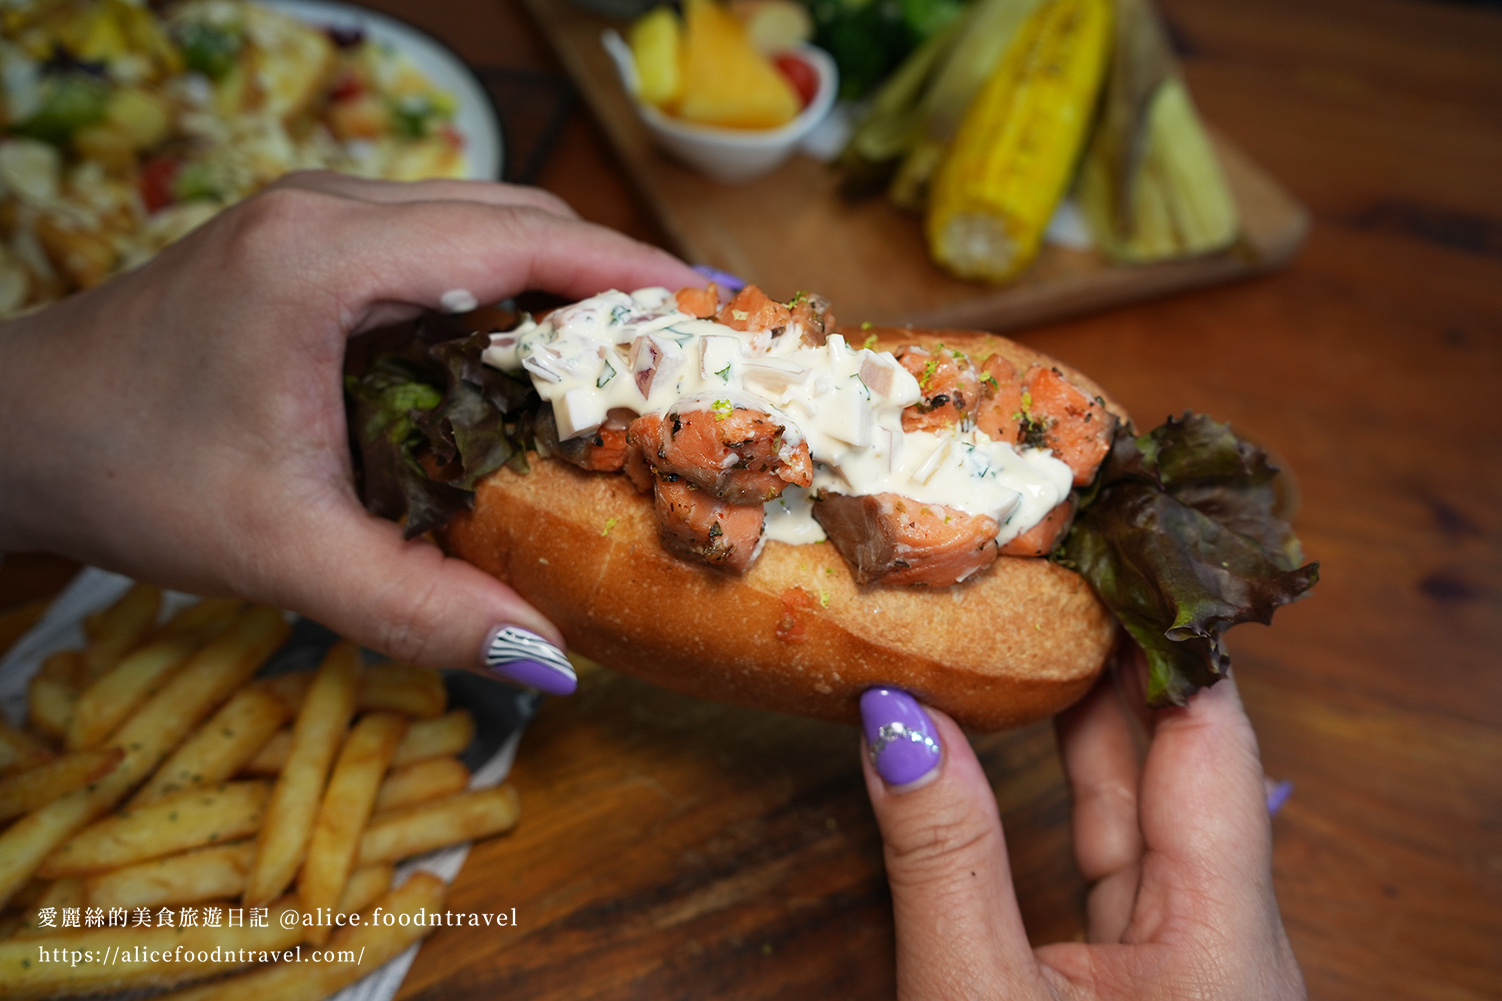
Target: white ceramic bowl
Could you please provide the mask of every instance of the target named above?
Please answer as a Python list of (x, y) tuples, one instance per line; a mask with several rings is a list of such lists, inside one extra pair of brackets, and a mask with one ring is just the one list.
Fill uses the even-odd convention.
[(677, 119), (638, 99), (635, 66), (628, 44), (611, 28), (602, 35), (602, 42), (615, 61), (625, 87), (640, 117), (659, 146), (676, 158), (712, 178), (728, 184), (742, 183), (769, 172), (789, 158), (803, 138), (825, 118), (834, 102), (838, 87), (838, 73), (832, 56), (815, 46), (803, 45), (791, 51), (817, 71), (819, 86), (813, 99), (794, 120), (779, 128), (762, 130), (725, 128), (700, 125)]

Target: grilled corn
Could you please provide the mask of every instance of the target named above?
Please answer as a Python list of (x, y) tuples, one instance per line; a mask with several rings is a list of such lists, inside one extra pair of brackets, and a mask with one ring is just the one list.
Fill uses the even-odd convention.
[(1090, 125), (1107, 60), (1111, 29), (1111, 0), (1045, 0), (1023, 26), (1001, 62), (966, 113), (953, 144), (935, 176), (925, 227), (933, 260), (959, 277), (1000, 282), (1013, 278), (1035, 258), (1047, 222), (1065, 190)]

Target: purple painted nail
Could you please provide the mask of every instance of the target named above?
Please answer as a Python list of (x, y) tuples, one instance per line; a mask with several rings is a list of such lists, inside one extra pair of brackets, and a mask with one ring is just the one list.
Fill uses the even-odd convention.
[(734, 275), (706, 265), (699, 265), (692, 269), (709, 280), (732, 292), (738, 291), (746, 286), (746, 281)]
[(1267, 791), (1266, 803), (1269, 816), (1275, 816), (1291, 796), (1293, 789), (1293, 782), (1289, 780), (1283, 780), (1275, 783), (1271, 783)]
[(517, 626), (502, 626), (492, 631), (483, 648), (482, 663), (486, 670), (522, 684), (535, 687), (549, 694), (562, 695), (572, 694), (577, 686), (577, 676), (571, 664), (558, 648), (539, 635)]
[(917, 701), (905, 691), (893, 688), (872, 688), (862, 693), (860, 700), (861, 717), (872, 763), (885, 782), (897, 792), (925, 783), (937, 774), (941, 758), (941, 746), (932, 720)]

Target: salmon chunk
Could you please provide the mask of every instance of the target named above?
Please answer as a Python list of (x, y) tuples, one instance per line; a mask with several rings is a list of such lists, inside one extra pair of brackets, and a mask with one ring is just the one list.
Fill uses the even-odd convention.
[(1000, 555), (1020, 557), (1045, 557), (1054, 550), (1070, 528), (1077, 504), (1077, 498), (1072, 493), (1069, 498), (1057, 505), (1046, 514), (1043, 519), (1031, 528), (1015, 537), (1000, 548)]
[(764, 413), (745, 408), (729, 408), (725, 411), (693, 410), (676, 413), (644, 415), (631, 423), (627, 437), (661, 478), (679, 477), (720, 499), (735, 504), (761, 503), (777, 498), (789, 483), (808, 486), (812, 479), (812, 464), (807, 443), (789, 444), (784, 437), (785, 427)]
[(625, 462), (627, 446), (627, 428), (604, 425), (592, 432), (562, 441), (559, 440), (555, 418), (551, 406), (542, 406), (534, 421), (534, 433), (540, 447), (587, 471), (598, 472), (614, 472), (622, 469)]
[(679, 290), (675, 295), (676, 308), (680, 311), (696, 318), (705, 319), (713, 317), (719, 308), (719, 290), (717, 285), (712, 282), (705, 288), (687, 287)]
[(744, 505), (727, 503), (683, 480), (670, 480), (659, 478), (655, 486), (656, 514), (661, 544), (667, 550), (681, 557), (702, 562), (729, 573), (742, 574), (748, 570), (757, 554), (764, 518), (764, 510), (760, 504)]
[(771, 331), (786, 326), (792, 317), (790, 309), (785, 305), (770, 298), (758, 286), (748, 285), (735, 295), (715, 316), (716, 322), (743, 332)]
[(979, 374), (966, 355), (940, 347), (932, 351), (914, 346), (903, 346), (894, 351), (894, 357), (918, 382), (923, 400), (905, 409), (902, 418), (904, 431), (939, 431), (968, 420), (981, 398)]
[(1099, 399), (1093, 399), (1067, 381), (1057, 369), (1033, 365), (1024, 376), (1024, 422), (1022, 442), (1048, 448), (1074, 471), (1073, 483), (1078, 486), (1089, 484), (1109, 450), (1114, 436), (1116, 420)]
[(828, 334), (837, 331), (837, 323), (830, 307), (830, 301), (822, 296), (799, 292), (789, 305), (791, 320), (802, 328), (801, 342), (814, 347), (825, 345)]
[(970, 514), (951, 507), (922, 503), (890, 493), (858, 496), (824, 494), (812, 511), (832, 543), (852, 569), (857, 582), (864, 585), (879, 580), (884, 584), (946, 586), (962, 581), (990, 565), (998, 557), (997, 522), (988, 516)]
[(981, 385), (982, 398), (976, 414), (977, 428), (994, 440), (1017, 444), (1020, 436), (1023, 387), (1021, 377), (1010, 361), (998, 355), (992, 355), (983, 363)]

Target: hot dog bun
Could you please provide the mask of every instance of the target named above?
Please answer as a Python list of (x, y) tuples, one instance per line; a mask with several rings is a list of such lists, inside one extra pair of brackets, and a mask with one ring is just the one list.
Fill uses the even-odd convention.
[[(1056, 713), (1083, 695), (1105, 663), (1118, 627), (1081, 577), (1044, 559), (1004, 557), (965, 583), (943, 588), (859, 587), (833, 546), (769, 543), (748, 573), (738, 578), (680, 559), (661, 548), (650, 496), (638, 493), (622, 475), (590, 474), (560, 461), (535, 459), (525, 476), (504, 468), (479, 484), (473, 512), (455, 517), (439, 535), (445, 548), (508, 583), (560, 627), (572, 648), (600, 663), (678, 691), (724, 702), (840, 721), (856, 721), (859, 692), (874, 685), (897, 685), (977, 731), (1015, 726)], [(1052, 366), (1123, 420), (1126, 414), (1089, 379), (1037, 352), (988, 333), (886, 329), (844, 331), (855, 345), (876, 334), (878, 348), (945, 344), (977, 359), (1000, 353), (1021, 370), (1038, 363)]]

